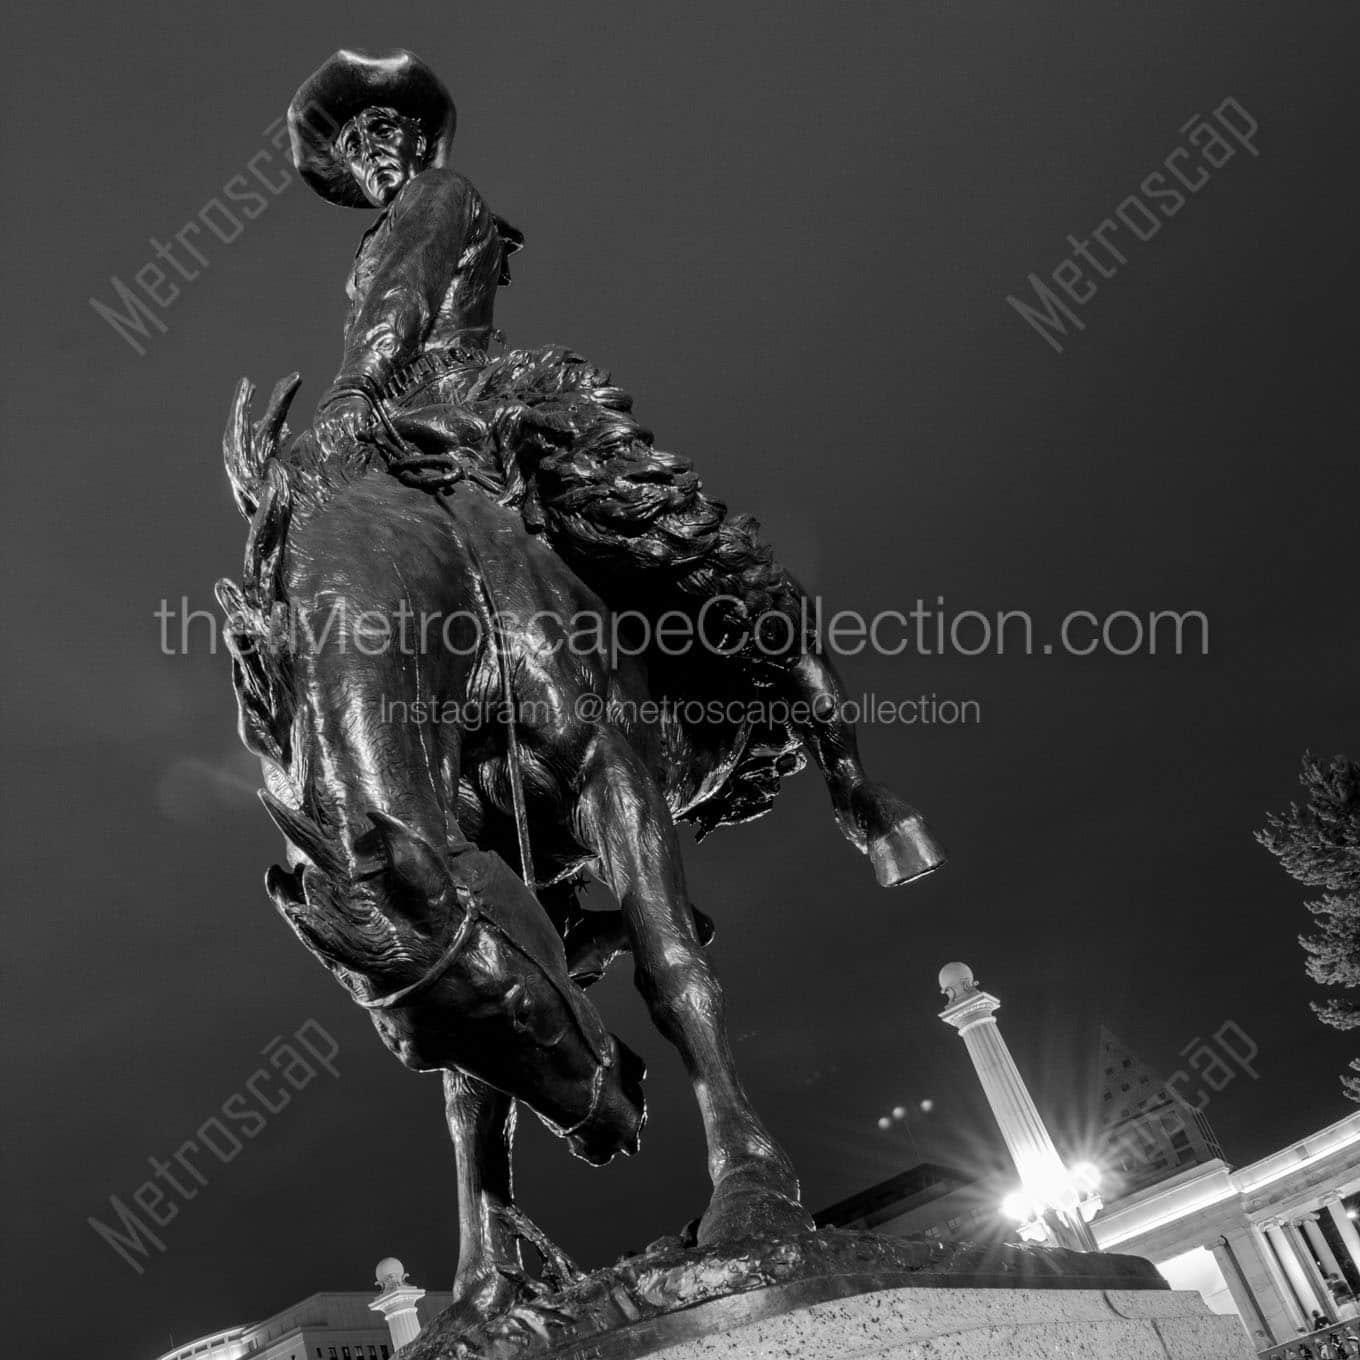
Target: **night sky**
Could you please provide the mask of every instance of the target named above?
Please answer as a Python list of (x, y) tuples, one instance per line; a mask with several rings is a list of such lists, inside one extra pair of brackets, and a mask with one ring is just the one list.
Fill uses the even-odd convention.
[[(293, 180), (228, 243), (199, 232), (200, 266), (133, 348), (98, 312), (203, 207), (251, 163), (278, 177), (277, 122), (298, 82), (337, 46), (409, 46), (443, 73), (460, 106), (455, 163), (528, 238), (497, 316), (513, 343), (567, 342), (613, 370), (663, 445), (694, 457), (711, 494), (758, 514), (782, 557), (831, 608), (1029, 610), (1042, 640), (1069, 610), (1202, 610), (1210, 622), (1207, 656), (858, 656), (841, 662), (849, 692), (977, 700), (977, 724), (865, 727), (865, 761), (925, 811), (954, 858), (933, 880), (890, 894), (837, 834), (815, 775), (792, 780), (770, 817), (689, 848), (692, 895), (713, 917), (742, 1076), (821, 1207), (926, 1157), (983, 1173), (1003, 1155), (961, 1044), (936, 1018), (938, 967), (962, 957), (1003, 1000), (1002, 1029), (1056, 1129), (1078, 1142), (1094, 1117), (1091, 1071), (1102, 1022), (1163, 1075), (1230, 1020), (1260, 1045), (1253, 1067), (1215, 1094), (1206, 1112), (1233, 1162), (1246, 1162), (1349, 1112), (1336, 1080), (1355, 1043), (1314, 1020), (1299, 944), (1304, 898), (1250, 833), (1292, 796), (1301, 751), (1360, 753), (1356, 606), (1354, 5), (1347, 3), (1024, 3), (382, 5), (27, 5), (13, 15), (6, 96), (8, 210), (4, 860), (8, 908), (5, 1252), (12, 1354), (140, 1359), (327, 1289), (367, 1289), (378, 1257), (397, 1253), (420, 1285), (446, 1289), (456, 1260), (453, 1167), (435, 1079), (409, 1075), (382, 1050), (365, 1019), (275, 917), (260, 880), (281, 847), (254, 795), (258, 771), (237, 745), (227, 661), (196, 623), (188, 655), (162, 655), (157, 608), (213, 610), (212, 581), (238, 573), (244, 534), (220, 465), (219, 436), (233, 383), (302, 371), (304, 416), (338, 364), (343, 279), (368, 215), (327, 206)], [(651, 1029), (624, 966), (596, 993), (612, 1025), (649, 1060), (651, 1119), (640, 1157), (592, 1172), (526, 1119), (519, 1167), (522, 1203), (579, 1260), (601, 1264), (700, 1213), (706, 1193), (699, 1122), (677, 1058)], [(270, 1041), (311, 1021), (336, 1038), (340, 1056), (183, 1205), (139, 1275), (89, 1228), (243, 1086)], [(1238, 150), (1146, 244), (1120, 230), (1124, 256), (1056, 352), (1004, 300), (1050, 272), (1186, 138), (1181, 125), (1233, 97), (1258, 121), (1257, 156)], [(891, 1105), (925, 1100), (915, 1148), (875, 1122)]]

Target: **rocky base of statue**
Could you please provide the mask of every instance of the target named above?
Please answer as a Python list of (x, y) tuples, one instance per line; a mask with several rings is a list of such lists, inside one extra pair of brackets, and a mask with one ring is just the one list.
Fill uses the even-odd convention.
[(1198, 1294), (1172, 1293), (1155, 1269), (1141, 1258), (1006, 1244), (986, 1247), (834, 1230), (700, 1248), (675, 1237), (525, 1301), (471, 1328), (456, 1306), (439, 1315), (401, 1355), (401, 1360), (539, 1360), (635, 1360), (643, 1356), (698, 1357), (911, 1357), (986, 1355), (1018, 1358), (1089, 1354), (1115, 1360), (1169, 1357), (1199, 1360), (1239, 1360), (1252, 1354), (1238, 1320), (1209, 1314)]

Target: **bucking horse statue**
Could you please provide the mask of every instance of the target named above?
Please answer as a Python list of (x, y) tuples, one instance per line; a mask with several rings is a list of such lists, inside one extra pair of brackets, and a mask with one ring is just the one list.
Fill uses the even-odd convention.
[[(263, 802), (287, 842), (287, 864), (270, 869), (266, 888), (285, 921), (369, 1014), (384, 1043), (410, 1069), (442, 1072), (460, 1194), (460, 1247), (454, 1294), (470, 1324), (543, 1287), (525, 1275), (522, 1242), (534, 1244), (548, 1272), (567, 1269), (564, 1257), (512, 1200), (511, 1151), (517, 1103), (525, 1105), (591, 1164), (636, 1151), (644, 1119), (643, 1062), (609, 1032), (584, 991), (625, 950), (657, 1029), (679, 1049), (703, 1117), (713, 1194), (695, 1234), (701, 1245), (811, 1228), (791, 1162), (757, 1116), (738, 1078), (725, 1028), (722, 992), (704, 950), (713, 926), (688, 898), (675, 824), (688, 818), (701, 833), (762, 814), (808, 750), (824, 773), (840, 828), (888, 885), (934, 870), (944, 858), (916, 810), (864, 775), (839, 684), (809, 624), (804, 594), (759, 538), (756, 524), (708, 498), (687, 461), (658, 449), (608, 375), (566, 348), (493, 350), (492, 302), (522, 239), (448, 163), (455, 106), (440, 80), (412, 54), (339, 51), (302, 86), (288, 111), (294, 159), (305, 180), (329, 202), (381, 209), (354, 261), (342, 367), (307, 429), (291, 437), (284, 420), (300, 380), (285, 378), (255, 421), (249, 382), (239, 384), (223, 443), (228, 475), (249, 529), (242, 584), (219, 583), (244, 742), (263, 761)], [(619, 910), (583, 909), (577, 895), (587, 873), (611, 890)], [(673, 645), (681, 624), (692, 624), (692, 646)], [(582, 646), (583, 620), (603, 643)]]

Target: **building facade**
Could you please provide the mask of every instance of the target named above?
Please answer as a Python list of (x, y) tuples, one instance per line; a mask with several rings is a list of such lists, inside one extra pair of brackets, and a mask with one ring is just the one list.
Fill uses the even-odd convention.
[[(405, 1284), (399, 1263), (393, 1262), (403, 1279), (394, 1284), (390, 1270), (380, 1281), (382, 1291), (318, 1292), (261, 1321), (221, 1330), (165, 1352), (158, 1360), (390, 1360), (401, 1344), (435, 1316), (451, 1302), (449, 1293), (427, 1293)], [(408, 1296), (409, 1306), (395, 1319), (377, 1305), (390, 1298), (395, 1289)], [(379, 1266), (380, 1277), (389, 1260)]]
[(933, 1163), (922, 1163), (815, 1213), (817, 1227), (876, 1232), (892, 1237), (929, 1236), (948, 1241), (984, 1241), (1005, 1236), (1005, 1226), (997, 1217), (994, 1201), (984, 1186), (958, 1170)]
[(1215, 1311), (1237, 1313), (1259, 1348), (1279, 1344), (1311, 1331), (1315, 1313), (1333, 1320), (1360, 1318), (1360, 1238), (1355, 1217), (1360, 1213), (1360, 1115), (1359, 1111), (1255, 1163), (1232, 1170), (1221, 1158), (1193, 1166), (1107, 1205), (1091, 1224), (1100, 1248), (1143, 1256), (1154, 1262), (1175, 1288), (1197, 1288)]
[[(1103, 1127), (1098, 1166), (1099, 1194), (1088, 1194), (1083, 1212), (1094, 1246), (1150, 1259), (1175, 1289), (1196, 1289), (1214, 1311), (1238, 1316), (1259, 1351), (1286, 1344), (1326, 1323), (1360, 1320), (1360, 1111), (1248, 1166), (1232, 1169), (1204, 1115), (1170, 1082), (1160, 1082), (1109, 1030), (1102, 1030), (1100, 1102)], [(939, 1018), (961, 1033), (1034, 1215), (1019, 1231), (1032, 1240), (1054, 1240), (1050, 1228), (1062, 1217), (1063, 1199), (1079, 1194), (1081, 1177), (1067, 1164), (1057, 1176), (1025, 1159), (1036, 1146), (1051, 1163), (1053, 1143), (995, 1024), (999, 999), (979, 990), (970, 967), (953, 962), (940, 971), (940, 987), (949, 1003)], [(1256, 1051), (1248, 1036), (1229, 1021), (1214, 1038), (1246, 1066)]]
[(1107, 1197), (1115, 1198), (1130, 1194), (1193, 1165), (1224, 1160), (1224, 1152), (1205, 1115), (1158, 1077), (1108, 1028), (1101, 1027), (1099, 1056), (1100, 1078), (1099, 1109), (1102, 1128), (1098, 1159), (1105, 1178), (1103, 1188)]

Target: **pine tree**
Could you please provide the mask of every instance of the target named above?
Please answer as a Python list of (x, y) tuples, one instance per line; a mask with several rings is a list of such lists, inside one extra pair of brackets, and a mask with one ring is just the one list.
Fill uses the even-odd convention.
[[(1309, 977), (1319, 985), (1360, 989), (1360, 764), (1340, 755), (1327, 764), (1307, 752), (1303, 758), (1300, 779), (1307, 795), (1303, 805), (1291, 804), (1287, 813), (1268, 815), (1266, 827), (1255, 835), (1299, 884), (1325, 889), (1324, 897), (1305, 905), (1319, 923), (1315, 934), (1300, 936)], [(1323, 1023), (1342, 1030), (1360, 1028), (1360, 1003), (1338, 995), (1311, 1004)], [(1349, 1098), (1360, 1104), (1360, 1076), (1342, 1076), (1342, 1085)], [(1360, 1075), (1360, 1058), (1354, 1059), (1349, 1066)]]

